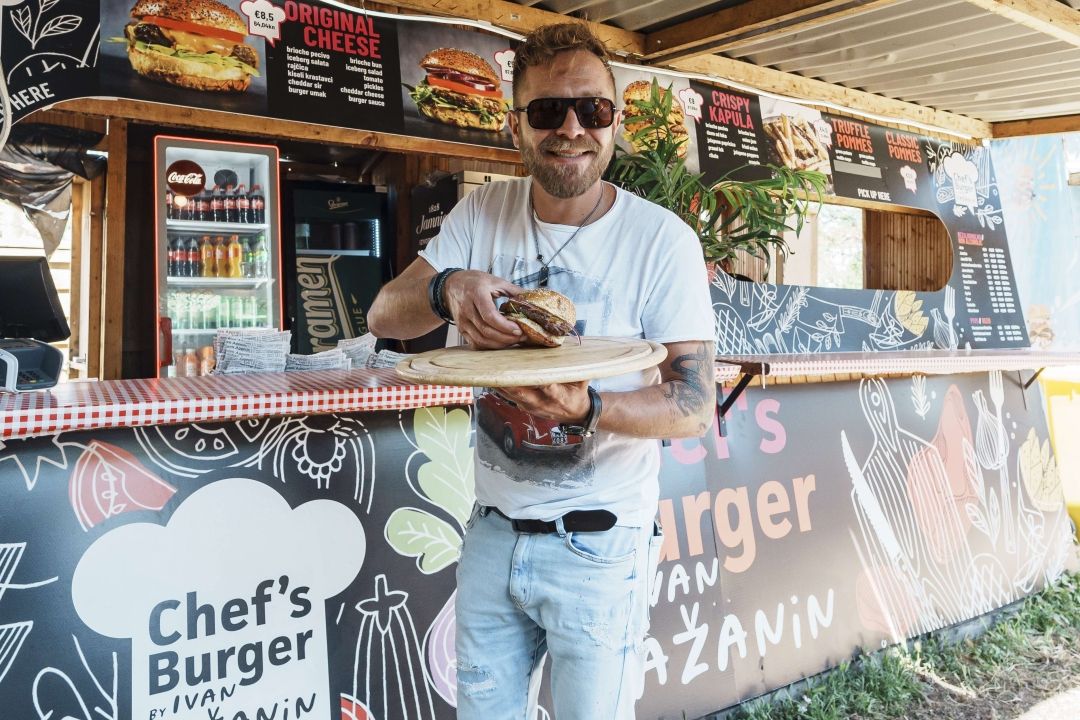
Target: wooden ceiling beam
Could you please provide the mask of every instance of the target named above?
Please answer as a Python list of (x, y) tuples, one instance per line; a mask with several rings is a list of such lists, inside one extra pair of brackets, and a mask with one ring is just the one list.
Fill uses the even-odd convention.
[(969, 3), (1014, 22), (1080, 48), (1080, 10), (1074, 9), (1056, 0), (965, 0)]
[[(490, 23), (499, 27), (523, 34), (541, 25), (572, 20), (571, 17), (504, 0), (384, 0), (383, 5), (391, 6), (404, 10), (436, 15), (462, 18)], [(644, 50), (644, 35), (596, 22), (587, 22), (591, 29), (606, 45), (611, 52), (625, 56), (641, 56)], [(349, 4), (360, 8), (359, 0), (352, 0)]]
[(1055, 134), (1080, 131), (1080, 114), (1074, 115), (991, 123), (992, 138), (1000, 138), (1047, 134)]
[(692, 19), (671, 27), (645, 35), (645, 58), (653, 63), (667, 62), (686, 57), (705, 54), (753, 41), (757, 42), (769, 36), (806, 29), (897, 2), (899, 0), (752, 0), (737, 6), (721, 10), (704, 17)]
[(813, 102), (826, 103), (887, 118), (898, 123), (919, 123), (979, 139), (992, 137), (991, 125), (981, 120), (881, 96), (714, 55), (707, 55), (682, 59), (670, 64), (674, 69), (716, 78), (721, 84), (725, 79), (767, 92)]

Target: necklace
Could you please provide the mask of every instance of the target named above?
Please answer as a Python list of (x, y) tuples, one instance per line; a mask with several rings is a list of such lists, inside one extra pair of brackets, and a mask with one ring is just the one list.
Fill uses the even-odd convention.
[(534, 226), (534, 242), (537, 252), (536, 259), (541, 263), (542, 267), (539, 275), (538, 286), (542, 288), (547, 286), (549, 275), (549, 266), (558, 256), (576, 237), (589, 222), (601, 205), (606, 194), (605, 185), (601, 183), (601, 191), (597, 201), (594, 206), (567, 240), (562, 243), (546, 262), (539, 245), (539, 229), (532, 199), (532, 193), (530, 188), (529, 201), (530, 217)]

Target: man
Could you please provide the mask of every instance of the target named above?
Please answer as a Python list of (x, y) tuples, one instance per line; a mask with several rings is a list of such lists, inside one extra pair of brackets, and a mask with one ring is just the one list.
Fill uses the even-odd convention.
[(479, 349), (507, 348), (523, 339), (517, 325), (498, 313), (494, 300), (545, 284), (575, 301), (580, 334), (647, 338), (665, 344), (669, 355), (660, 368), (602, 381), (500, 389), (499, 394), (533, 416), (596, 431), (570, 452), (506, 452), (496, 438), (477, 432), (476, 509), (469, 521), (457, 575), (458, 718), (489, 720), (532, 717), (545, 655), (552, 656), (552, 690), (557, 720), (631, 718), (640, 683), (642, 645), (648, 625), (649, 590), (661, 542), (653, 522), (658, 500), (659, 438), (698, 436), (706, 432), (713, 415), (713, 321), (706, 272), (695, 234), (673, 214), (599, 179), (612, 154), (621, 114), (613, 103), (617, 94), (604, 47), (582, 23), (568, 23), (535, 29), (516, 51), (511, 132), (531, 177), (481, 187), (456, 206), (421, 257), (381, 291), (368, 316), (375, 335), (410, 339), (438, 327), (440, 316), (453, 319), (466, 342)]

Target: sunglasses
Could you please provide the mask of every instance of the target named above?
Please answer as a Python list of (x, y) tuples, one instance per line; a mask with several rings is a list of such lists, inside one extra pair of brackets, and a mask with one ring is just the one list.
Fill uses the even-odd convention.
[(533, 129), (544, 130), (558, 129), (564, 122), (567, 111), (572, 107), (580, 125), (587, 129), (596, 129), (609, 127), (614, 122), (615, 112), (615, 105), (612, 100), (600, 97), (578, 97), (574, 98), (536, 98), (523, 107), (513, 108), (514, 112), (525, 112), (528, 123)]

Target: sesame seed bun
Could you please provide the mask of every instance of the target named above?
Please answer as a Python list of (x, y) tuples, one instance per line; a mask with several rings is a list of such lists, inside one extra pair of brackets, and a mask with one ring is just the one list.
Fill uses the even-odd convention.
[(483, 58), (470, 52), (452, 48), (439, 48), (428, 53), (419, 63), (424, 69), (445, 68), (477, 77), (490, 82), (498, 87), (500, 80), (493, 67)]
[(215, 0), (138, 0), (130, 12), (133, 17), (155, 16), (204, 26), (222, 29), (246, 35), (248, 30), (246, 21), (234, 10)]

